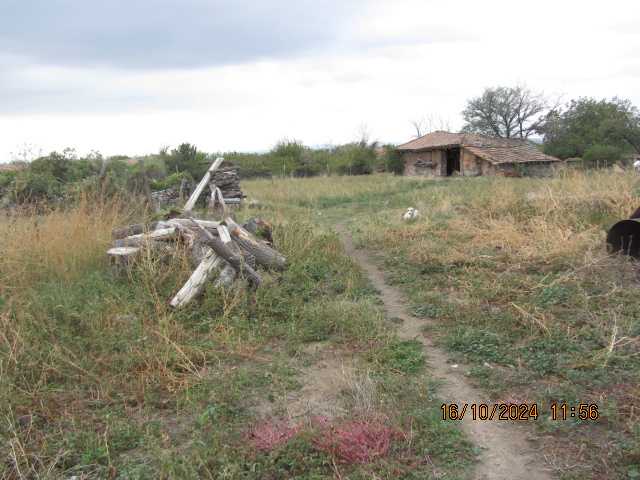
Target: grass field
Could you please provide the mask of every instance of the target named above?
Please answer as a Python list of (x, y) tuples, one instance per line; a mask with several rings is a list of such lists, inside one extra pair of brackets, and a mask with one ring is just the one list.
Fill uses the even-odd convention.
[[(427, 333), (451, 353), (452, 361), (468, 364), (468, 377), (498, 401), (538, 402), (546, 413), (530, 425), (544, 440), (541, 447), (559, 479), (640, 478), (640, 433), (638, 429), (640, 301), (636, 266), (624, 259), (608, 257), (604, 245), (605, 229), (640, 205), (640, 189), (634, 176), (609, 173), (576, 173), (550, 180), (483, 178), (434, 181), (388, 176), (263, 180), (246, 181), (242, 187), (261, 204), (238, 212), (240, 219), (258, 215), (274, 222), (275, 243), (291, 262), (284, 274), (266, 274), (265, 286), (254, 295), (242, 290), (208, 291), (201, 302), (175, 313), (166, 302), (190, 273), (187, 259), (179, 254), (166, 264), (147, 257), (125, 277), (113, 275), (104, 257), (112, 228), (142, 215), (115, 202), (85, 202), (70, 210), (6, 221), (0, 227), (0, 432), (1, 478), (325, 478), (468, 478), (477, 452), (452, 422), (441, 422), (436, 382), (432, 382), (419, 345), (395, 337), (393, 323), (384, 320), (377, 295), (353, 261), (346, 257), (333, 227), (339, 221), (353, 232), (359, 245), (376, 253), (388, 273), (388, 279), (407, 294), (413, 314), (435, 320)], [(548, 414), (551, 401), (598, 404), (599, 421), (551, 421)], [(342, 440), (365, 444), (371, 435), (389, 442), (365, 452), (344, 451)], [(400, 220), (408, 206), (418, 207), (422, 216), (410, 225)]]

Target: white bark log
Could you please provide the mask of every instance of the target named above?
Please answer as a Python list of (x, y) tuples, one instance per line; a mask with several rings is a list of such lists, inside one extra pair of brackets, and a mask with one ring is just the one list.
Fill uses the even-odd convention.
[(215, 190), (215, 195), (217, 199), (217, 201), (221, 207), (222, 209), (222, 217), (226, 216), (227, 212), (227, 207), (222, 193), (220, 189), (216, 185)]
[(210, 250), (203, 260), (194, 271), (189, 279), (171, 301), (170, 305), (175, 308), (180, 308), (186, 305), (192, 300), (200, 294), (206, 283), (209, 279), (224, 263), (223, 259)]
[(184, 211), (188, 212), (192, 210), (205, 187), (209, 183), (212, 173), (216, 171), (220, 166), (224, 160), (222, 157), (218, 157), (213, 163), (203, 177), (190, 197), (186, 203), (184, 207)]
[(230, 234), (226, 226), (220, 224), (217, 228), (218, 235), (220, 239), (224, 244), (228, 246), (232, 241)]
[(169, 226), (171, 227), (158, 229), (151, 232), (134, 235), (115, 241), (114, 244), (117, 247), (138, 247), (150, 242), (168, 240), (176, 238), (178, 230), (175, 226)]
[(108, 250), (107, 253), (110, 257), (130, 257), (136, 255), (141, 249), (137, 247), (116, 247)]
[(137, 247), (115, 247), (117, 248), (112, 248), (107, 251), (107, 255), (109, 258), (111, 263), (115, 269), (116, 273), (121, 273), (131, 265), (140, 253), (141, 249)]

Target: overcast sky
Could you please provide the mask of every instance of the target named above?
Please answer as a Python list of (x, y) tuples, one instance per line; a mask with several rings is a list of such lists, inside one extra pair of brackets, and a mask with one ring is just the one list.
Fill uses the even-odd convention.
[(640, 106), (640, 4), (631, 0), (585, 1), (539, 0), (533, 3), (505, 0), (79, 0), (0, 0), (0, 162), (9, 160), (27, 144), (45, 152), (70, 146), (82, 153), (95, 149), (106, 155), (152, 153), (163, 147), (191, 141), (204, 151), (255, 151), (268, 149), (281, 138), (297, 138), (309, 145), (336, 144), (356, 139), (365, 125), (372, 138), (385, 142), (404, 142), (413, 134), (410, 120), (430, 116), (435, 127), (459, 128), (465, 100), (488, 86), (522, 84), (566, 100), (582, 96), (629, 98)]

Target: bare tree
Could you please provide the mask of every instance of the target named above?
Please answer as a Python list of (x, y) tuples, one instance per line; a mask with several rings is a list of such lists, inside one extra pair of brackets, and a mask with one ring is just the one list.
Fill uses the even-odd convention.
[(542, 130), (546, 118), (546, 114), (550, 109), (549, 100), (541, 93), (534, 92), (523, 86), (503, 87), (487, 88), (481, 96), (469, 100), (465, 109), (462, 113), (465, 121), (464, 131), (505, 138), (517, 138), (526, 139)]
[(426, 132), (426, 128), (425, 121), (424, 117), (420, 119), (413, 120), (410, 122), (415, 131), (414, 138), (418, 138), (423, 136)]
[(356, 143), (364, 145), (368, 145), (370, 141), (371, 137), (371, 130), (366, 122), (362, 122), (358, 127), (357, 132), (357, 139)]
[(30, 143), (26, 142), (19, 146), (17, 152), (10, 152), (12, 162), (21, 163), (28, 163), (37, 158), (43, 156), (43, 152), (42, 149)]
[(433, 115), (428, 115), (411, 121), (410, 123), (414, 129), (415, 133), (414, 137), (417, 138), (437, 130), (449, 131), (451, 129), (449, 121), (439, 116)]

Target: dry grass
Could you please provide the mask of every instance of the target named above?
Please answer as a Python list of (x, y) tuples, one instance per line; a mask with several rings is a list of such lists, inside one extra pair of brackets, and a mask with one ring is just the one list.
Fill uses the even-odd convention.
[(243, 186), (249, 191), (251, 197), (264, 202), (280, 204), (307, 202), (312, 203), (322, 198), (352, 197), (363, 194), (379, 193), (381, 191), (392, 191), (397, 189), (398, 184), (404, 182), (407, 178), (384, 174), (379, 175), (348, 177), (342, 176), (299, 178), (269, 179), (260, 179), (243, 182)]
[[(363, 222), (365, 241), (381, 244), (386, 248), (392, 248), (399, 241), (411, 241), (410, 256), (419, 262), (431, 259), (456, 261), (466, 256), (471, 249), (480, 248), (518, 256), (522, 260), (549, 261), (559, 257), (571, 257), (588, 262), (592, 261), (590, 250), (600, 250), (604, 237), (602, 219), (627, 218), (640, 202), (637, 187), (637, 180), (634, 176), (609, 173), (584, 174), (575, 172), (549, 181), (498, 179), (476, 180), (476, 185), (451, 182), (450, 189), (439, 189), (428, 192), (416, 192), (408, 196), (406, 204), (417, 207), (422, 213), (420, 221), (408, 225), (401, 222), (400, 210), (383, 212)], [(434, 242), (445, 241), (455, 245), (445, 250), (432, 248)]]
[(116, 226), (125, 223), (133, 212), (118, 199), (93, 201), (87, 198), (82, 198), (77, 206), (66, 208), (58, 208), (45, 213), (40, 212), (3, 218), (0, 222), (0, 243), (2, 250), (0, 257), (0, 295), (13, 294), (31, 286), (42, 279), (53, 276), (64, 281), (69, 281), (104, 260), (104, 252), (111, 239), (111, 230)]
[[(398, 269), (417, 306), (424, 306), (443, 323), (446, 334), (463, 327), (479, 334), (468, 350), (484, 354), (502, 346), (486, 343), (481, 328), (512, 336), (506, 344), (513, 352), (529, 342), (561, 333), (567, 347), (580, 346), (580, 333), (588, 330), (589, 347), (570, 360), (576, 376), (602, 368), (620, 371), (637, 357), (637, 310), (633, 294), (638, 282), (635, 266), (607, 257), (603, 244), (605, 228), (612, 220), (625, 217), (640, 204), (636, 177), (611, 173), (577, 174), (549, 180), (482, 178), (438, 182), (385, 175), (248, 181), (242, 187), (266, 208), (240, 212), (240, 216), (261, 215), (275, 223), (276, 245), (291, 258), (290, 268), (276, 279), (265, 275), (266, 286), (253, 297), (237, 291), (206, 295), (201, 304), (182, 312), (172, 312), (165, 302), (189, 274), (186, 258), (179, 255), (167, 264), (147, 256), (127, 278), (116, 278), (109, 272), (104, 255), (112, 227), (126, 222), (131, 212), (116, 202), (81, 202), (77, 207), (4, 220), (0, 226), (0, 298), (0, 380), (2, 459), (0, 474), (13, 479), (78, 473), (88, 478), (108, 477), (114, 464), (121, 469), (132, 458), (155, 464), (149, 477), (196, 478), (198, 473), (223, 471), (243, 464), (242, 452), (233, 443), (233, 432), (246, 431), (246, 400), (267, 389), (273, 397), (290, 387), (297, 361), (281, 352), (301, 351), (303, 342), (322, 341), (364, 353), (388, 342), (369, 289), (352, 263), (346, 261), (331, 228), (336, 221), (349, 222), (361, 242), (380, 250)], [(415, 393), (425, 385), (402, 374), (392, 385), (393, 373), (378, 374), (347, 377), (342, 394), (350, 413), (364, 417), (396, 404), (403, 419), (408, 409), (402, 402), (413, 402), (407, 430), (454, 435), (422, 414), (426, 400)], [(196, 425), (204, 412), (211, 412), (211, 422), (193, 432), (193, 465), (208, 464), (184, 474), (184, 445), (168, 431), (179, 415), (189, 415), (188, 425)], [(625, 389), (603, 383), (579, 390), (579, 394), (615, 398), (628, 403), (637, 396), (634, 377), (614, 377)], [(130, 433), (133, 419), (161, 419), (162, 433)], [(408, 206), (418, 207), (422, 215), (415, 223), (405, 224), (400, 216)], [(527, 361), (497, 356), (486, 361), (493, 363)], [(459, 458), (457, 439), (447, 451), (451, 458)], [(29, 414), (36, 420), (26, 428), (20, 422)], [(177, 460), (168, 459), (166, 451), (181, 452)], [(166, 455), (155, 463), (153, 451)], [(415, 433), (414, 442), (431, 436)], [(637, 427), (627, 419), (626, 430)], [(135, 451), (129, 460), (122, 453)]]

